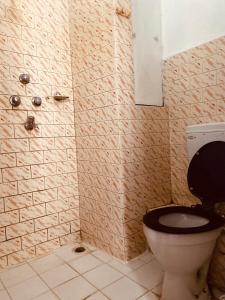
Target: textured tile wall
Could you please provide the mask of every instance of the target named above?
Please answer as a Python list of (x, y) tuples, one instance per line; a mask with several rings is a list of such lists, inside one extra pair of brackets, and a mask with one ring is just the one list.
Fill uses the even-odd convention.
[[(130, 259), (139, 254), (146, 248), (145, 241), (143, 234), (142, 223), (143, 216), (147, 209), (163, 205), (170, 203), (170, 172), (169, 149), (169, 133), (168, 110), (164, 107), (154, 107), (136, 106), (134, 98), (134, 80), (132, 46), (132, 32), (131, 19), (127, 19), (123, 17), (115, 17), (115, 23), (114, 32), (116, 45), (116, 64), (117, 96), (119, 113), (118, 120), (120, 139), (120, 153), (123, 190), (121, 191), (124, 205), (124, 217), (125, 259)], [(130, 0), (118, 0), (115, 6), (124, 8), (128, 11), (132, 10)]]
[[(0, 266), (4, 267), (44, 253), (68, 241), (79, 237), (78, 187), (76, 153), (77, 144), (81, 228), (83, 238), (118, 257), (127, 260), (141, 253), (146, 248), (142, 230), (142, 217), (146, 209), (165, 204), (170, 202), (170, 158), (171, 168), (173, 200), (177, 203), (189, 204), (195, 201), (188, 191), (186, 183), (187, 158), (186, 154), (185, 127), (189, 124), (203, 122), (224, 120), (223, 102), (224, 98), (224, 38), (220, 39), (178, 55), (165, 62), (164, 79), (164, 96), (168, 107), (163, 108), (134, 106), (134, 85), (132, 55), (132, 30), (130, 20), (115, 15), (115, 9), (118, 5), (130, 10), (130, 1), (97, 0), (93, 1), (72, 0), (67, 7), (67, 1), (37, 1), (30, 3), (21, 0), (13, 1), (7, 0), (0, 4), (0, 152)], [(22, 125), (28, 115), (35, 115), (40, 130), (28, 133)], [(22, 94), (22, 105), (17, 109), (12, 109), (8, 101), (9, 94)], [(25, 88), (18, 81), (20, 72), (30, 72), (33, 81)], [(55, 102), (50, 96), (57, 90), (69, 95), (71, 101)], [(43, 96), (43, 105), (39, 109), (32, 107), (31, 96)], [(76, 138), (75, 142), (73, 96), (72, 87), (74, 88)], [(169, 123), (170, 125), (170, 148), (169, 145)]]
[(115, 9), (118, 5), (130, 10), (130, 1), (87, 1), (75, 0), (70, 2), (70, 27), (72, 51), (72, 67), (74, 82), (75, 114), (75, 121), (77, 138), (79, 190), (80, 194), (80, 212), (82, 237), (99, 247), (105, 249), (114, 255), (126, 260), (138, 255), (145, 249), (145, 243), (142, 231), (142, 217), (147, 208), (170, 202), (169, 136), (167, 108), (137, 107), (134, 102), (134, 85), (132, 55), (132, 32), (130, 20), (116, 16)]
[[(38, 0), (34, 1), (14, 0), (0, 0), (0, 7), (0, 268), (17, 263), (35, 256), (43, 254), (65, 243), (71, 238), (79, 238), (79, 222), (76, 151), (74, 124), (74, 110), (72, 86), (71, 59), (67, 0)], [(23, 124), (29, 114), (35, 116), (39, 129), (29, 132), (25, 130)], [(16, 109), (12, 109), (8, 100), (11, 94), (18, 94), (22, 96), (22, 104)], [(70, 96), (70, 101), (56, 102), (51, 96), (57, 91)], [(31, 74), (31, 83), (26, 86), (21, 85), (18, 79), (22, 72)], [(36, 109), (31, 102), (32, 96), (41, 96), (43, 100), (42, 106)]]
[(165, 61), (164, 70), (164, 95), (166, 104), (169, 108), (170, 138), (171, 171), (172, 193), (173, 202), (181, 204), (191, 204), (196, 202), (196, 200), (189, 191), (186, 180), (188, 164), (185, 128), (189, 125), (212, 122), (225, 122), (225, 87), (224, 83), (225, 79), (225, 38), (222, 37), (218, 39), (181, 53)]

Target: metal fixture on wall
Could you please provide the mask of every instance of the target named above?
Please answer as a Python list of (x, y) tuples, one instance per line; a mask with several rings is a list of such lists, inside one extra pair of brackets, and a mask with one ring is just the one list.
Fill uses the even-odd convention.
[(53, 96), (55, 100), (59, 101), (64, 100), (70, 99), (68, 98), (70, 97), (60, 94), (62, 93), (56, 92), (54, 96)]
[(131, 11), (127, 9), (121, 7), (117, 7), (116, 10), (116, 14), (118, 15), (129, 19), (131, 15)]
[(26, 73), (22, 74), (19, 76), (19, 81), (23, 84), (28, 84), (30, 81), (30, 75), (28, 74), (24, 74)]
[(21, 103), (21, 99), (19, 95), (12, 95), (9, 99), (10, 104), (14, 107), (18, 107)]
[(33, 97), (32, 101), (33, 105), (39, 107), (37, 106), (41, 106), (42, 102), (42, 101), (41, 97)]
[(28, 116), (26, 121), (24, 125), (25, 129), (29, 131), (35, 129), (39, 128), (38, 127), (36, 123), (35, 125), (35, 117), (33, 116)]

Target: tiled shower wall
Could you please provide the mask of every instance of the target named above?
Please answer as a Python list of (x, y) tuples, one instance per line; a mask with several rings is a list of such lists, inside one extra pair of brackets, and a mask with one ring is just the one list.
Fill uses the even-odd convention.
[(186, 139), (186, 127), (189, 125), (212, 122), (225, 122), (225, 36), (218, 39), (176, 55), (165, 62), (164, 77), (164, 95), (166, 104), (169, 108), (170, 140), (171, 166), (172, 198), (175, 203), (184, 204), (191, 204), (196, 202), (196, 200), (189, 191), (186, 178), (188, 165)]
[(90, 1), (72, 0), (70, 9), (72, 61), (72, 68), (74, 81), (75, 115), (75, 122), (77, 138), (79, 188), (80, 198), (80, 212), (82, 237), (90, 242), (120, 258), (127, 260), (141, 253), (145, 248), (145, 242), (142, 231), (142, 218), (147, 208), (159, 206), (170, 202), (169, 136), (167, 108), (160, 108), (135, 106), (134, 99), (134, 85), (132, 55), (132, 39), (131, 20), (116, 16), (115, 11), (117, 5), (130, 9), (130, 1)]
[[(0, 7), (0, 268), (18, 263), (35, 256), (44, 254), (69, 240), (79, 238), (79, 223), (77, 173), (74, 122), (74, 111), (72, 87), (71, 60), (67, 1), (61, 0), (38, 0), (34, 1), (14, 0), (0, 0)], [(26, 131), (23, 124), (28, 115), (34, 115), (39, 128), (30, 132)], [(22, 104), (16, 109), (12, 109), (8, 99), (11, 94), (18, 94), (22, 96)], [(31, 83), (26, 86), (21, 85), (18, 79), (20, 74), (29, 72), (31, 76)], [(70, 101), (56, 102), (51, 96), (57, 91), (70, 97)], [(42, 96), (43, 103), (41, 107), (36, 108), (31, 104), (32, 96)]]

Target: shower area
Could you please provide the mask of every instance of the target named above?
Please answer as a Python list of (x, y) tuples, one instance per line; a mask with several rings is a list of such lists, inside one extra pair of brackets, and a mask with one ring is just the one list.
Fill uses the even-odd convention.
[[(138, 40), (134, 32), (132, 17), (135, 11), (130, 0), (0, 0), (0, 270), (52, 253), (61, 246), (69, 244), (76, 245), (82, 243), (96, 247), (125, 262), (135, 258), (147, 249), (142, 227), (142, 218), (147, 210), (172, 203), (190, 205), (197, 203), (187, 185), (188, 160), (186, 146), (186, 126), (196, 124), (214, 122), (224, 122), (225, 112), (224, 108), (225, 48), (224, 27), (219, 14), (223, 11), (224, 0), (217, 0), (218, 5), (205, 0), (194, 10), (190, 0), (176, 1), (161, 0), (163, 20), (163, 36), (151, 35), (151, 41), (164, 47), (160, 62), (162, 82), (159, 87), (152, 79), (144, 92), (150, 87), (151, 106), (144, 103), (141, 93), (137, 94), (137, 81), (136, 72), (140, 70), (135, 62), (134, 47)], [(213, 285), (224, 288), (224, 234), (212, 264), (210, 274)], [(161, 106), (155, 106), (157, 96), (152, 91), (156, 86), (161, 96)], [(137, 0), (136, 3), (160, 3), (152, 0)], [(155, 80), (158, 73), (151, 70)], [(176, 27), (170, 23), (176, 18)], [(199, 21), (209, 27), (199, 26)], [(210, 14), (202, 13), (209, 8)], [(184, 18), (189, 11), (190, 18)], [(158, 20), (155, 15), (151, 20)], [(221, 215), (225, 211), (222, 206)], [(180, 31), (177, 37), (177, 27)]]
[(84, 241), (101, 249), (125, 261), (130, 260), (144, 251), (146, 246), (142, 230), (142, 216), (148, 208), (154, 207), (170, 203), (169, 116), (167, 107), (136, 106), (134, 98), (134, 79), (132, 57), (132, 33), (131, 20), (116, 13), (118, 7), (131, 12), (131, 1), (95, 0), (39, 0), (35, 1), (15, 0), (0, 1), (0, 269), (49, 253), (62, 245)]

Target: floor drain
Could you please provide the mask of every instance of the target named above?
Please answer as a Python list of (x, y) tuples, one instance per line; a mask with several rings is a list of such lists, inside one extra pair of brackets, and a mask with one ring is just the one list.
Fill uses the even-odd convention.
[(77, 253), (81, 253), (85, 251), (86, 249), (83, 247), (78, 247), (73, 250)]

